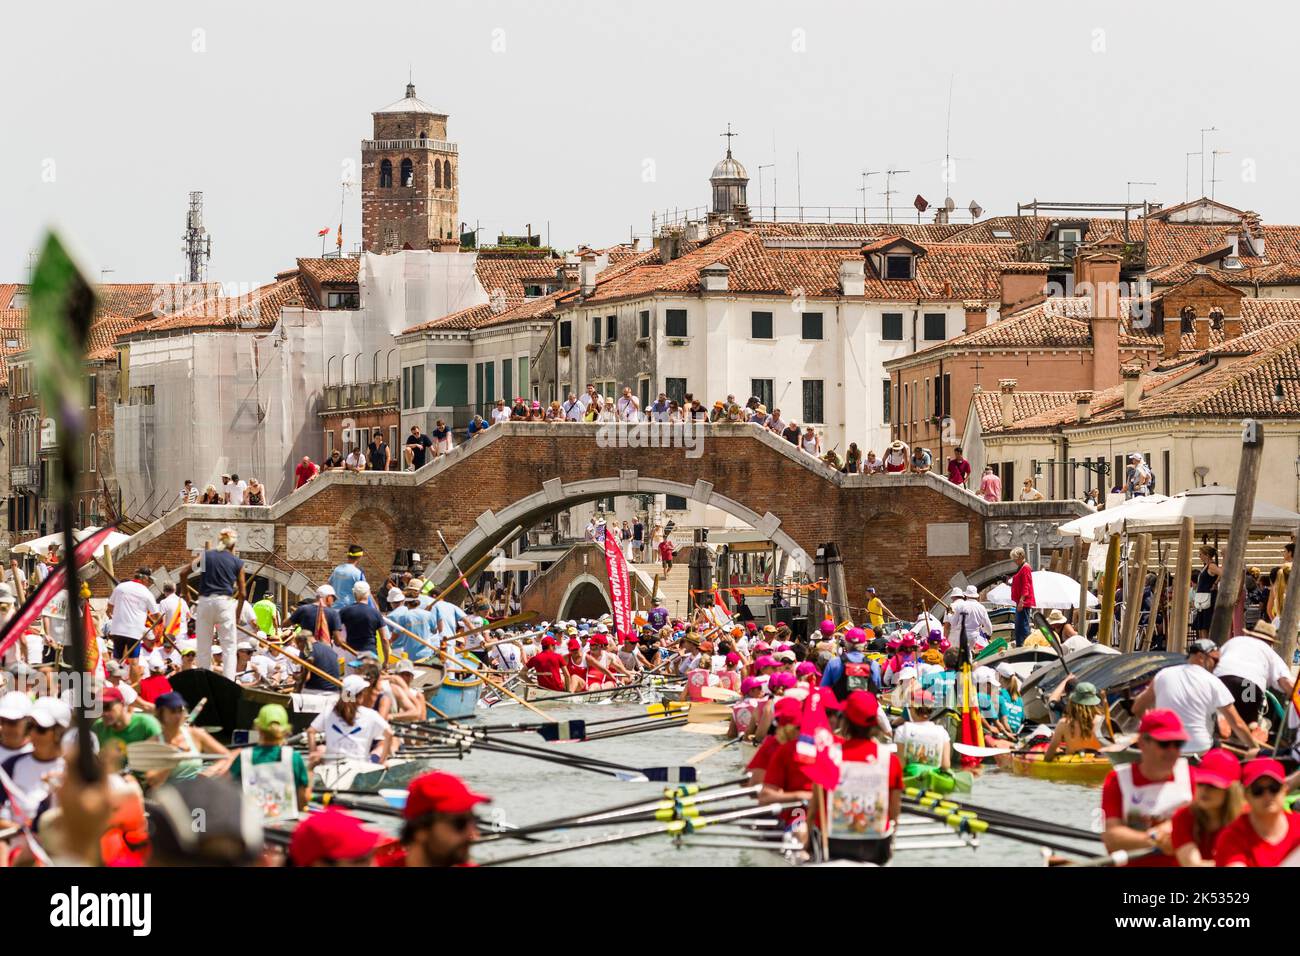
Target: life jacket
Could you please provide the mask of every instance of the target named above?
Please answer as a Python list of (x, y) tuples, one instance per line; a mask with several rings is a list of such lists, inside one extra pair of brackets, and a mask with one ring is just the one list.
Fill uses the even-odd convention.
[(1175, 765), (1172, 778), (1168, 780), (1136, 785), (1133, 778), (1134, 764), (1121, 764), (1114, 769), (1120, 790), (1122, 816), (1126, 824), (1137, 829), (1144, 829), (1171, 818), (1176, 810), (1191, 803), (1194, 796), (1189, 764), (1185, 758), (1180, 758)]
[(737, 671), (728, 671), (724, 670), (716, 674), (718, 685), (739, 693), (741, 689), (741, 674)]
[(828, 835), (837, 840), (861, 840), (886, 838), (890, 831), (889, 808), (889, 784), (890, 754), (877, 747), (876, 755), (866, 760), (845, 760), (840, 767), (840, 779), (834, 790), (829, 793)]
[(298, 819), (297, 792), (293, 769), (293, 749), (289, 747), (280, 747), (280, 760), (253, 764), (253, 747), (246, 747), (240, 753), (240, 778), (242, 790), (261, 809), (264, 823)]
[(716, 685), (717, 681), (711, 671), (702, 669), (693, 669), (687, 673), (687, 685), (688, 699), (697, 702), (705, 700), (701, 690), (706, 686)]
[(738, 735), (744, 735), (754, 723), (757, 715), (762, 704), (762, 700), (746, 699), (732, 706), (732, 721)]

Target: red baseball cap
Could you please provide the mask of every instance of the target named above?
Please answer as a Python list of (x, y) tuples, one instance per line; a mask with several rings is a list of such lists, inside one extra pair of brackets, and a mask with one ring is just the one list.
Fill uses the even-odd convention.
[(774, 716), (778, 724), (791, 724), (800, 720), (802, 712), (803, 702), (792, 697), (780, 697), (774, 707)]
[(581, 649), (581, 642), (576, 638), (570, 638), (568, 641), (566, 646), (569, 651), (577, 650)]
[(607, 636), (603, 634), (598, 633), (593, 635), (589, 638), (589, 643), (597, 645), (608, 645), (609, 641)]
[(859, 726), (872, 726), (876, 721), (879, 710), (879, 702), (875, 695), (865, 690), (853, 690), (844, 701), (842, 708), (843, 715), (849, 722)]
[(1164, 709), (1159, 709), (1146, 712), (1141, 719), (1138, 734), (1148, 736), (1157, 741), (1166, 742), (1170, 741), (1179, 742), (1184, 742), (1189, 738), (1180, 719), (1175, 711)]
[(384, 838), (381, 833), (364, 827), (359, 819), (338, 809), (329, 808), (322, 811), (310, 813), (294, 830), (289, 847), (289, 854), (295, 866), (310, 866), (322, 860), (354, 860), (367, 856)]
[(558, 646), (558, 640), (553, 636), (548, 634), (543, 637), (540, 642), (542, 646)]
[(434, 770), (415, 778), (409, 786), (404, 815), (405, 819), (414, 819), (429, 813), (458, 814), (467, 812), (479, 803), (488, 802), (492, 798), (472, 792), (457, 776)]
[(101, 695), (102, 703), (106, 704), (123, 701), (124, 697), (120, 689), (114, 686), (108, 686), (103, 691)]
[(1282, 764), (1277, 760), (1270, 758), (1256, 758), (1245, 763), (1242, 768), (1242, 785), (1247, 788), (1262, 777), (1267, 777), (1275, 780), (1284, 786), (1286, 781), (1286, 773)]
[(1228, 789), (1232, 783), (1241, 781), (1241, 766), (1237, 758), (1226, 750), (1216, 748), (1206, 752), (1192, 773), (1195, 784), (1206, 784), (1221, 789)]

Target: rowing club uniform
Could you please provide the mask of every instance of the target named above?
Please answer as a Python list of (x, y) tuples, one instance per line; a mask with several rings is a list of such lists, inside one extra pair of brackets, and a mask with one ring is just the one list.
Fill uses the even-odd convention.
[[(1148, 779), (1141, 771), (1140, 761), (1117, 766), (1104, 780), (1101, 802), (1105, 821), (1117, 820), (1134, 829), (1146, 830), (1171, 819), (1177, 810), (1193, 802), (1194, 792), (1191, 770), (1186, 758), (1179, 757), (1167, 779), (1159, 780)], [(1158, 740), (1186, 741), (1187, 736), (1180, 719), (1173, 711), (1153, 710), (1143, 715), (1138, 732)], [(1177, 857), (1155, 853), (1127, 862), (1128, 867), (1178, 867)]]

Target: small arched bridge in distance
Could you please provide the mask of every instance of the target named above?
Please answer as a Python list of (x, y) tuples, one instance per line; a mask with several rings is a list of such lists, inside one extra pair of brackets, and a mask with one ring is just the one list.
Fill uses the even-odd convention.
[[(438, 540), (441, 530), (459, 567), (468, 567), (512, 535), (576, 504), (609, 497), (666, 493), (709, 504), (744, 522), (789, 554), (795, 567), (811, 571), (818, 546), (834, 542), (842, 555), (849, 601), (857, 605), (869, 584), (897, 614), (905, 616), (925, 598), (910, 577), (936, 590), (953, 578), (1001, 561), (1014, 544), (1044, 550), (1060, 546), (1054, 526), (1085, 511), (1081, 503), (1057, 501), (989, 503), (935, 475), (847, 475), (834, 470), (772, 433), (748, 424), (697, 425), (693, 435), (668, 441), (663, 425), (657, 445), (618, 426), (576, 423), (508, 423), (495, 426), (415, 472), (327, 472), (268, 507), (182, 505), (139, 531), (113, 553), (118, 566), (176, 570), (224, 526), (240, 529), (240, 552), (255, 568), (269, 558), (261, 575), (283, 584), (324, 581), (352, 542), (368, 552), (361, 563), (370, 581), (383, 582), (396, 549), (418, 550), (436, 583), (449, 584), (457, 574)], [(90, 581), (99, 593), (109, 583), (99, 574)]]

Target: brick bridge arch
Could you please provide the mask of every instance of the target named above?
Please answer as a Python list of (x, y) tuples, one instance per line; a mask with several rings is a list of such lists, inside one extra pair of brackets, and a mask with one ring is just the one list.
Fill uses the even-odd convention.
[[(494, 548), (518, 526), (528, 527), (575, 504), (609, 496), (668, 493), (707, 503), (745, 521), (809, 569), (818, 546), (834, 542), (842, 554), (850, 604), (859, 604), (869, 583), (893, 606), (914, 607), (922, 595), (910, 577), (936, 590), (954, 576), (1003, 559), (1010, 544), (1047, 548), (1059, 546), (1054, 525), (1085, 512), (1078, 502), (989, 503), (935, 475), (851, 476), (833, 470), (775, 435), (748, 424), (697, 425), (694, 442), (635, 447), (637, 436), (621, 443), (609, 425), (516, 423), (497, 425), (416, 472), (329, 472), (268, 507), (183, 506), (152, 523), (114, 551), (114, 561), (174, 568), (226, 524), (241, 529), (241, 554), (256, 567), (273, 550), (270, 567), (323, 581), (355, 537), (372, 546), (362, 564), (371, 582), (383, 582), (393, 555), (373, 550), (394, 547), (416, 549), (438, 584), (450, 583), (455, 573), (437, 537), (441, 530), (462, 568)], [(92, 577), (92, 584), (101, 592), (107, 581)]]

